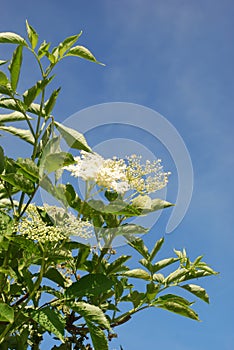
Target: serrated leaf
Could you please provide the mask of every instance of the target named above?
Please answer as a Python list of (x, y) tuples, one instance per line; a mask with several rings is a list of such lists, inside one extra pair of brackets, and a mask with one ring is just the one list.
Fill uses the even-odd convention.
[(13, 54), (12, 59), (8, 68), (9, 68), (10, 73), (11, 77), (11, 86), (14, 92), (16, 90), (19, 78), (21, 66), (22, 64), (22, 52), (23, 48), (22, 45), (19, 45), (16, 49)]
[(196, 320), (199, 320), (199, 318), (196, 312), (187, 306), (181, 304), (176, 302), (170, 301), (166, 301), (159, 305), (154, 305), (160, 308), (164, 309), (177, 314), (183, 316)]
[(94, 348), (96, 350), (108, 350), (109, 348), (107, 339), (103, 331), (98, 327), (93, 324), (93, 323), (86, 321), (88, 327), (90, 332), (90, 334)]
[(7, 98), (0, 100), (0, 107), (13, 110), (15, 111), (19, 111), (20, 112), (21, 110), (21, 106), (23, 109), (22, 102), (19, 100), (17, 100), (17, 103), (14, 99), (10, 98)]
[(85, 276), (82, 277), (79, 281), (75, 282), (68, 288), (67, 289), (65, 293), (68, 297), (74, 297), (93, 296), (97, 296), (101, 294), (106, 292), (111, 289), (113, 285), (113, 281), (106, 277), (105, 275), (97, 273), (98, 274), (89, 274)]
[(66, 51), (70, 49), (75, 43), (78, 40), (82, 33), (82, 30), (79, 34), (68, 37), (61, 43), (59, 45), (58, 49), (60, 57), (62, 57)]
[(131, 258), (131, 256), (123, 255), (122, 255), (113, 262), (108, 266), (106, 272), (108, 275), (111, 274), (122, 271), (126, 269), (126, 266), (123, 266), (124, 263)]
[(26, 41), (19, 35), (15, 33), (9, 32), (4, 32), (0, 33), (0, 43), (18, 44), (21, 45), (28, 46)]
[(168, 266), (179, 260), (178, 258), (167, 258), (162, 260), (161, 260), (157, 262), (153, 265), (153, 271), (154, 273), (166, 267), (167, 266)]
[(144, 244), (143, 240), (139, 238), (133, 240), (128, 242), (128, 244), (136, 250), (146, 259), (148, 259), (150, 255), (149, 256), (149, 252), (147, 248)]
[(164, 238), (162, 238), (156, 242), (150, 254), (149, 261), (152, 262), (152, 261), (161, 248), (164, 242)]
[(34, 187), (32, 182), (26, 178), (21, 174), (13, 173), (9, 173), (11, 174), (1, 175), (0, 174), (0, 178), (8, 183), (9, 183), (17, 189), (22, 191), (28, 194), (32, 194), (34, 191)]
[(160, 297), (156, 299), (155, 303), (161, 303), (171, 301), (182, 304), (182, 305), (189, 306), (194, 303), (192, 303), (186, 299), (180, 296), (172, 294), (164, 294), (166, 295), (160, 296)]
[(75, 56), (91, 61), (101, 65), (105, 65), (102, 63), (97, 61), (93, 54), (85, 47), (83, 46), (76, 46), (72, 48), (66, 53), (66, 56)]
[(2, 130), (6, 132), (8, 132), (33, 145), (34, 145), (35, 140), (30, 130), (28, 130), (17, 128), (10, 126), (1, 126), (0, 124), (0, 130)]
[(33, 27), (29, 25), (28, 21), (26, 19), (26, 27), (29, 40), (31, 44), (33, 50), (36, 46), (38, 41), (38, 35), (34, 28)]
[(102, 310), (97, 306), (81, 301), (82, 302), (71, 302), (67, 301), (66, 304), (67, 305), (74, 311), (80, 314), (86, 321), (87, 322), (95, 323), (102, 327), (106, 329), (110, 329), (110, 324)]
[(145, 280), (151, 280), (151, 275), (146, 271), (142, 269), (133, 269), (128, 271), (127, 271), (123, 273), (120, 274), (123, 276), (134, 278), (137, 278)]
[(209, 303), (209, 298), (208, 294), (207, 294), (205, 289), (197, 285), (191, 284), (186, 284), (188, 285), (179, 286), (182, 288), (188, 291), (193, 294), (197, 297), (201, 299), (207, 303)]
[(73, 129), (63, 125), (57, 122), (54, 123), (54, 124), (68, 145), (69, 147), (77, 149), (82, 150), (89, 152), (91, 152), (91, 148), (88, 145), (85, 138), (82, 134), (77, 131)]
[(180, 278), (186, 275), (189, 272), (185, 269), (182, 269), (180, 268), (175, 271), (174, 271), (167, 276), (164, 281), (167, 284), (174, 282), (175, 283), (181, 280), (180, 279)]
[(32, 313), (32, 318), (42, 326), (43, 328), (52, 333), (57, 337), (63, 342), (64, 340), (64, 336), (65, 320), (63, 320), (61, 316), (56, 312), (48, 307), (44, 308)]
[(8, 304), (1, 302), (0, 303), (0, 322), (6, 322), (13, 323), (14, 321), (14, 312), (13, 308), (8, 305)]
[[(0, 117), (0, 124), (9, 122), (13, 122), (25, 120), (26, 118), (24, 114), (20, 112), (14, 111), (16, 112), (13, 112), (9, 114), (1, 114)], [(27, 114), (27, 119), (29, 120), (33, 119), (28, 115)]]

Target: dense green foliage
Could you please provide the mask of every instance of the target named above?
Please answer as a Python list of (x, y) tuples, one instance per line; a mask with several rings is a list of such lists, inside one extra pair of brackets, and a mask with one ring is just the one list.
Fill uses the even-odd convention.
[[(129, 219), (171, 206), (168, 202), (158, 199), (151, 200), (147, 193), (152, 186), (137, 188), (129, 167), (134, 158), (129, 158), (128, 166), (119, 160), (97, 160), (115, 170), (118, 164), (122, 176), (127, 178), (132, 187), (136, 187), (131, 200), (127, 200), (123, 191), (118, 191), (114, 186), (120, 186), (119, 182), (104, 182), (103, 177), (95, 182), (86, 180), (86, 196), (82, 199), (78, 194), (74, 185), (64, 184), (58, 181), (63, 171), (75, 170), (76, 160), (71, 153), (61, 151), (60, 145), (61, 137), (71, 149), (81, 150), (80, 162), (95, 156), (82, 134), (57, 122), (52, 114), (60, 89), (56, 89), (48, 96), (47, 89), (54, 77), (51, 73), (58, 62), (69, 56), (75, 56), (100, 64), (89, 50), (82, 46), (74, 46), (82, 33), (67, 38), (50, 51), (50, 44), (45, 41), (39, 44), (38, 33), (26, 22), (27, 40), (14, 33), (0, 33), (0, 43), (15, 44), (15, 49), (9, 62), (1, 59), (0, 84), (0, 132), (9, 133), (27, 143), (31, 153), (30, 157), (14, 159), (8, 157), (6, 151), (0, 146), (0, 343), (1, 349), (39, 349), (45, 331), (62, 343), (52, 349), (85, 349), (108, 350), (108, 341), (117, 336), (116, 327), (125, 323), (136, 313), (147, 308), (161, 308), (195, 320), (199, 320), (197, 313), (192, 309), (192, 302), (179, 295), (171, 294), (169, 288), (178, 286), (178, 291), (186, 291), (208, 303), (209, 297), (203, 288), (195, 284), (191, 284), (190, 280), (216, 274), (200, 257), (191, 262), (185, 251), (174, 251), (173, 256), (162, 260), (157, 260), (157, 255), (164, 243), (164, 238), (159, 239), (152, 249), (148, 249), (138, 234), (147, 233), (148, 229), (131, 223)], [(21, 69), (24, 50), (31, 52), (37, 62), (42, 78), (21, 94), (17, 89)], [(140, 254), (139, 267), (132, 269), (126, 264), (132, 255), (119, 256), (113, 248), (116, 236), (123, 236), (130, 248), (136, 251)], [(61, 206), (57, 208), (33, 205), (34, 197), (40, 186), (51, 194)], [(96, 246), (79, 242), (74, 236), (89, 236), (91, 229), (96, 239)], [(91, 192), (97, 187), (103, 194), (102, 200), (96, 198)], [(134, 285), (134, 281), (141, 281), (141, 290)], [(18, 122), (26, 124), (24, 128), (18, 127)], [(166, 172), (163, 179), (166, 185)]]

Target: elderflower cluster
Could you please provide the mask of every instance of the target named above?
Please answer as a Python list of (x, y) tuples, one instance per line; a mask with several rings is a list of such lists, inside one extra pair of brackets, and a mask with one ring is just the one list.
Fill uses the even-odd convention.
[(134, 155), (126, 157), (128, 165), (127, 168), (127, 176), (130, 187), (140, 194), (152, 193), (159, 190), (163, 188), (167, 185), (168, 181), (168, 177), (170, 174), (170, 172), (164, 172), (161, 163), (161, 159), (158, 159), (152, 162), (151, 163), (148, 159), (145, 164), (141, 164), (141, 156)]
[(51, 225), (43, 221), (35, 205), (32, 204), (27, 207), (26, 216), (22, 218), (22, 219), (18, 226), (18, 231), (25, 236), (30, 239), (35, 240), (39, 242), (55, 242), (66, 239), (71, 235), (76, 236), (87, 239), (91, 236), (92, 225), (88, 222), (78, 219), (73, 215), (71, 213), (67, 213), (63, 208), (59, 208), (55, 206), (51, 206), (39, 207), (39, 209), (46, 211), (51, 221)]
[(81, 157), (75, 157), (76, 164), (64, 167), (64, 169), (70, 171), (72, 176), (76, 177), (80, 177), (86, 181), (91, 180), (95, 182), (98, 186), (107, 188), (109, 190), (113, 190), (119, 193), (125, 193), (129, 188), (129, 186), (126, 175), (126, 165), (124, 160), (115, 158), (111, 159), (105, 159), (101, 156), (95, 153), (89, 153), (81, 150)]
[(75, 157), (76, 163), (65, 167), (66, 170), (70, 171), (72, 176), (81, 178), (86, 181), (92, 180), (99, 186), (123, 194), (129, 190), (132, 190), (141, 195), (154, 192), (161, 189), (167, 185), (169, 172), (164, 172), (160, 159), (151, 162), (147, 160), (145, 164), (141, 164), (141, 156), (133, 155), (127, 156), (125, 160), (114, 157), (111, 159), (105, 159), (101, 156), (95, 153), (89, 153), (81, 150), (81, 157)]

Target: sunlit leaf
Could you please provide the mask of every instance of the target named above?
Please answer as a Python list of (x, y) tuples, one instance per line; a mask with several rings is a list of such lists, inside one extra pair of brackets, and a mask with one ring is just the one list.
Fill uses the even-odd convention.
[(61, 43), (59, 45), (58, 49), (60, 57), (62, 57), (66, 51), (70, 49), (76, 42), (78, 40), (82, 33), (82, 30), (79, 34), (68, 37)]
[[(24, 114), (20, 112), (14, 111), (16, 112), (13, 112), (9, 114), (1, 114), (0, 117), (0, 124), (10, 122), (15, 122), (25, 120), (26, 118)], [(29, 120), (33, 119), (28, 115), (27, 114), (27, 119)]]
[(124, 276), (128, 277), (137, 278), (145, 280), (149, 280), (151, 279), (151, 275), (146, 271), (142, 269), (134, 269), (121, 273), (122, 276)]
[(82, 301), (80, 302), (71, 302), (67, 301), (66, 304), (67, 305), (73, 310), (78, 313), (83, 317), (84, 317), (86, 321), (98, 324), (100, 326), (106, 329), (110, 329), (110, 324), (102, 310), (98, 307), (94, 305)]
[(91, 148), (88, 145), (86, 141), (86, 140), (82, 134), (75, 130), (57, 122), (55, 122), (55, 125), (62, 136), (65, 140), (69, 147), (81, 150), (84, 150), (88, 152), (91, 152)]
[(17, 128), (10, 126), (4, 126), (0, 125), (0, 130), (2, 130), (4, 131), (12, 134), (29, 143), (33, 145), (34, 144), (35, 140), (30, 130), (28, 130)]
[(33, 27), (29, 25), (28, 21), (26, 19), (26, 27), (29, 40), (31, 44), (33, 50), (36, 46), (38, 41), (38, 35), (34, 28)]
[(162, 303), (155, 306), (169, 311), (177, 314), (183, 316), (196, 320), (199, 320), (199, 318), (196, 312), (187, 306), (184, 305), (174, 301), (166, 301)]
[(4, 43), (17, 44), (27, 46), (27, 42), (19, 35), (15, 33), (9, 32), (4, 32), (0, 33), (0, 43)]
[(8, 304), (1, 302), (0, 303), (0, 322), (6, 322), (13, 323), (14, 321), (14, 312), (13, 308), (8, 305)]
[(76, 46), (72, 48), (66, 53), (66, 56), (75, 56), (97, 63), (101, 65), (105, 65), (102, 63), (97, 61), (93, 54), (85, 47), (81, 46)]
[(42, 326), (43, 328), (52, 333), (62, 341), (64, 341), (64, 334), (65, 322), (59, 314), (50, 308), (49, 307), (45, 307), (45, 308), (39, 310), (32, 313), (32, 318)]
[(184, 289), (195, 295), (197, 297), (208, 303), (209, 303), (209, 298), (208, 294), (207, 294), (205, 289), (197, 285), (192, 284), (188, 284), (186, 285), (180, 286)]
[(12, 59), (8, 68), (9, 68), (10, 73), (11, 77), (11, 84), (13, 91), (16, 91), (17, 86), (19, 78), (21, 66), (22, 64), (22, 52), (23, 48), (22, 45), (19, 45), (16, 49), (13, 54)]

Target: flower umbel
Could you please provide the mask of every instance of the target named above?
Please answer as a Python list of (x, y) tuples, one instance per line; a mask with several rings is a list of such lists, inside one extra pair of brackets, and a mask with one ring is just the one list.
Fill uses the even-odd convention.
[(105, 159), (101, 156), (95, 153), (89, 153), (81, 150), (81, 156), (75, 158), (77, 163), (63, 168), (70, 171), (72, 176), (81, 178), (86, 181), (94, 181), (99, 187), (114, 191), (118, 193), (123, 194), (132, 189), (137, 194), (145, 195), (161, 189), (167, 185), (169, 172), (164, 172), (159, 158), (151, 163), (148, 159), (145, 164), (141, 164), (141, 157), (136, 155), (126, 156), (126, 159), (120, 159), (116, 157)]
[(77, 236), (87, 239), (91, 236), (92, 225), (88, 222), (78, 219), (72, 214), (66, 212), (63, 208), (59, 208), (55, 206), (38, 207), (39, 210), (45, 210), (48, 214), (51, 221), (51, 225), (43, 221), (36, 206), (32, 204), (30, 204), (27, 209), (26, 214), (18, 225), (18, 231), (25, 236), (30, 239), (35, 240), (42, 243), (48, 241), (52, 242), (56, 242), (61, 240), (68, 239), (70, 235)]

